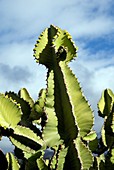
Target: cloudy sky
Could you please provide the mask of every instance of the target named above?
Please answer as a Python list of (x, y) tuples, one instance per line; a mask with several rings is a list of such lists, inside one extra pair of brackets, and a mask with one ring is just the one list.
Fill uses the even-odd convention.
[(37, 65), (34, 60), (33, 55), (33, 51), (34, 45), (39, 35), (45, 28), (50, 26), (50, 24), (53, 24), (67, 30), (72, 36), (75, 42), (78, 47), (78, 58), (70, 65), (81, 83), (85, 95), (92, 107), (95, 112), (95, 116), (96, 120), (95, 127), (99, 132), (100, 128), (101, 120), (97, 118), (97, 103), (101, 95), (102, 90), (106, 88), (110, 88), (114, 91), (114, 0), (59, 0), (56, 1), (50, 0), (0, 0), (0, 92), (3, 92), (11, 90), (17, 92), (20, 88), (25, 87), (28, 89), (32, 97), (36, 98), (39, 90), (43, 87), (45, 87), (46, 82), (45, 81), (46, 69), (42, 66)]

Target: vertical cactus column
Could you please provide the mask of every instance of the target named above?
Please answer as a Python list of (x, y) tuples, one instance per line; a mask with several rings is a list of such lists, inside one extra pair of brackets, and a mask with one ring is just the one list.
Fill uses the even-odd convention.
[[(100, 157), (103, 157), (103, 158), (99, 159), (100, 164), (102, 163), (105, 168), (110, 169), (108, 170), (114, 169), (114, 93), (109, 89), (105, 89), (102, 93), (101, 97), (98, 103), (98, 109), (99, 117), (100, 115), (103, 119), (104, 117), (104, 122), (101, 133), (101, 138), (102, 142), (101, 149), (102, 150), (104, 149), (103, 153), (106, 152), (105, 154), (101, 154)], [(103, 162), (102, 160), (104, 158)]]
[[(45, 103), (44, 110), (47, 115), (48, 119), (46, 125), (43, 130), (43, 138), (47, 145), (47, 146), (52, 147), (63, 145), (66, 148), (65, 153), (63, 148), (64, 156), (64, 161), (62, 161), (63, 169), (87, 169), (91, 166), (93, 159), (90, 151), (86, 145), (82, 142), (87, 138), (89, 141), (89, 137), (91, 133), (93, 124), (93, 116), (92, 111), (81, 90), (80, 85), (77, 79), (67, 64), (72, 61), (76, 56), (77, 49), (69, 33), (66, 31), (52, 25), (51, 24), (50, 28), (46, 28), (42, 33), (37, 41), (35, 45), (34, 52), (34, 56), (37, 63), (45, 65), (48, 70), (47, 73), (47, 86), (46, 99)], [(58, 163), (59, 161), (59, 155), (58, 157)]]

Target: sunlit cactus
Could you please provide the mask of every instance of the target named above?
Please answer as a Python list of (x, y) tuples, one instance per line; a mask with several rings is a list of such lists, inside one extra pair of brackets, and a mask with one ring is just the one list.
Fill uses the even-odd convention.
[(3, 154), (0, 150), (0, 161), (4, 163), (0, 167), (3, 170), (42, 170), (92, 170), (97, 169), (102, 170), (107, 169), (111, 170), (114, 169), (114, 93), (109, 89), (104, 90), (98, 104), (98, 115), (104, 118), (104, 124), (102, 128), (101, 136), (98, 138), (95, 131), (93, 130), (94, 120), (93, 112), (81, 89), (80, 84), (68, 64), (77, 57), (77, 48), (74, 43), (71, 36), (67, 31), (53, 25), (50, 25), (50, 27), (45, 29), (41, 34), (36, 42), (34, 50), (34, 57), (36, 62), (43, 65), (47, 68), (46, 85), (47, 85), (46, 89), (41, 88), (37, 101), (33, 100), (26, 88), (20, 89), (18, 93), (11, 92), (7, 92), (4, 94), (0, 94), (0, 140), (2, 140), (2, 136), (7, 136), (15, 147), (14, 153)]

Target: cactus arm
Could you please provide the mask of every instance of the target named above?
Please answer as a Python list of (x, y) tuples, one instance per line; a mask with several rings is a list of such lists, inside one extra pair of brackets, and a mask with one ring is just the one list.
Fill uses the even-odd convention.
[(76, 52), (77, 54), (77, 49), (79, 48), (77, 48), (72, 40), (72, 38), (70, 34), (65, 30), (63, 30), (58, 27), (56, 27), (57, 29), (57, 38), (55, 38), (55, 41), (53, 43), (55, 47), (55, 48), (58, 52), (60, 48), (61, 49), (62, 46), (65, 50), (66, 48), (66, 57), (64, 58), (64, 62), (68, 64), (68, 63), (76, 57), (77, 57)]
[(109, 89), (105, 89), (102, 93), (101, 97), (98, 103), (98, 107), (99, 111), (98, 111), (100, 116), (105, 118), (104, 125), (102, 128), (102, 139), (105, 146), (108, 146), (108, 148), (111, 148), (113, 144), (114, 138), (114, 96), (113, 92)]
[(77, 138), (75, 141), (77, 149), (81, 164), (83, 170), (84, 169), (89, 169), (91, 166), (93, 162), (93, 159), (92, 154), (88, 147), (79, 139), (81, 138)]
[(8, 164), (8, 170), (11, 170), (9, 169), (14, 170), (19, 170), (20, 167), (16, 159), (12, 153), (7, 153), (6, 156)]
[(9, 136), (10, 139), (13, 144), (17, 147), (26, 152), (36, 153), (34, 152), (38, 150), (43, 146), (43, 142), (31, 129), (21, 126), (18, 125), (15, 129), (14, 133)]
[(20, 104), (21, 109), (23, 114), (22, 113), (21, 122), (23, 124), (27, 124), (28, 122), (29, 116), (31, 112), (31, 108), (29, 103), (22, 98), (20, 98), (18, 94), (15, 93), (10, 91), (11, 92), (6, 92), (5, 95), (9, 97), (7, 98), (11, 98), (19, 104)]
[(44, 112), (44, 108), (46, 97), (46, 89), (41, 89), (39, 93), (38, 101), (37, 99), (32, 107), (31, 114), (30, 115), (30, 119), (33, 120), (37, 120), (41, 118), (42, 118)]
[(88, 133), (89, 133), (93, 126), (93, 115), (90, 107), (83, 94), (82, 93), (80, 86), (77, 79), (70, 69), (64, 62), (60, 62), (60, 66), (63, 74), (63, 78), (66, 85), (68, 96), (69, 94), (69, 99), (73, 109), (73, 114), (75, 118), (76, 124), (78, 125), (80, 132), (80, 136), (84, 137)]
[(61, 145), (60, 151), (59, 152), (57, 156), (57, 158), (56, 169), (60, 170), (64, 168), (65, 161), (65, 157), (66, 157), (68, 151), (68, 147), (66, 148), (65, 149), (64, 145)]
[(71, 105), (69, 96), (67, 91), (67, 87), (64, 81), (63, 75), (61, 69), (57, 64), (56, 69), (54, 69), (54, 81), (55, 87), (54, 91), (55, 101), (55, 109), (58, 120), (58, 131), (61, 136), (61, 137), (65, 142), (65, 144), (68, 144), (69, 141), (75, 139), (77, 137), (78, 133), (78, 128), (76, 124), (75, 119), (73, 115), (72, 109), (72, 105)]
[(99, 116), (103, 117), (104, 119), (104, 117), (109, 115), (111, 111), (114, 101), (114, 96), (113, 92), (109, 89), (105, 89), (102, 93), (101, 97), (98, 103), (98, 108)]
[(48, 146), (52, 146), (58, 143), (60, 139), (60, 137), (58, 133), (57, 126), (58, 126), (57, 119), (56, 114), (55, 116), (54, 101), (54, 86), (53, 77), (54, 75), (52, 70), (49, 74), (48, 79), (47, 95), (46, 99), (45, 108), (44, 108), (46, 113), (48, 114), (48, 122), (47, 122), (43, 132), (44, 139)]
[(48, 167), (45, 163), (43, 159), (44, 158), (39, 158), (38, 160), (37, 158), (37, 163), (39, 170), (48, 170)]
[(18, 93), (19, 97), (23, 99), (24, 100), (29, 103), (30, 107), (31, 107), (31, 109), (34, 104), (34, 102), (27, 90), (26, 88), (21, 88)]
[(19, 105), (14, 101), (10, 98), (8, 98), (8, 97), (1, 94), (0, 95), (0, 126), (1, 126), (5, 128), (10, 128), (14, 129), (20, 121), (21, 119), (22, 114), (21, 110), (20, 105)]
[(96, 139), (97, 137), (97, 135), (95, 131), (91, 131), (88, 135), (87, 133), (87, 136), (85, 136), (84, 135), (83, 140), (88, 141), (92, 141)]

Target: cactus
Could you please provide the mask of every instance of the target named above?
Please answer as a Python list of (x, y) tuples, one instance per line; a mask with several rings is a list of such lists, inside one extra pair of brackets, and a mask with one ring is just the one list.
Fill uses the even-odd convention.
[(8, 170), (11, 170), (9, 169), (14, 170), (19, 170), (20, 167), (16, 159), (12, 153), (7, 153), (6, 156), (8, 163)]
[[(98, 110), (99, 116), (103, 117), (104, 119), (104, 124), (102, 128), (101, 135), (101, 150), (103, 150), (103, 153), (99, 155), (101, 156), (102, 154), (102, 159), (99, 159), (99, 164), (101, 164), (102, 162), (102, 164), (105, 168), (110, 169), (108, 170), (114, 169), (114, 148), (113, 150), (114, 146), (114, 117), (113, 119), (114, 115), (114, 96), (113, 92), (109, 89), (105, 89), (102, 93), (101, 99), (99, 100), (98, 105)], [(103, 162), (102, 160), (103, 158)], [(106, 154), (103, 154), (104, 153)]]
[[(114, 120), (113, 116), (114, 110), (114, 93), (109, 89), (105, 89), (98, 104), (98, 114), (105, 119), (100, 138), (98, 140), (96, 133), (93, 129), (94, 119), (93, 112), (81, 89), (80, 84), (70, 68), (69, 63), (73, 61), (77, 56), (77, 48), (68, 32), (52, 25), (43, 31), (36, 42), (34, 50), (34, 57), (37, 63), (44, 65), (47, 69), (47, 74), (46, 81), (47, 85), (46, 89), (41, 89), (37, 101), (33, 100), (26, 88), (20, 89), (18, 93), (11, 92), (7, 92), (4, 94), (0, 94), (0, 140), (2, 140), (2, 136), (7, 136), (15, 147), (14, 154), (10, 153), (4, 154), (0, 151), (0, 159), (3, 160), (3, 169), (28, 170), (34, 169), (35, 170), (65, 170), (69, 169), (73, 170), (88, 169), (92, 170), (95, 169), (114, 169)], [(47, 158), (46, 156), (46, 152), (50, 148), (52, 152), (51, 156)]]
[[(90, 151), (88, 147), (84, 144), (82, 139), (88, 135), (91, 132), (93, 124), (93, 116), (92, 111), (88, 103), (82, 93), (79, 83), (77, 79), (70, 69), (68, 63), (72, 61), (76, 56), (77, 49), (68, 32), (52, 25), (51, 24), (50, 28), (44, 30), (44, 31), (39, 38), (35, 46), (34, 51), (34, 55), (36, 62), (45, 65), (48, 70), (47, 73), (47, 88), (46, 99), (45, 103), (44, 110), (47, 114), (48, 120), (44, 129), (43, 130), (43, 138), (46, 143), (48, 147), (53, 147), (63, 145), (65, 145), (65, 148), (69, 147), (68, 148), (65, 159), (63, 163), (63, 169), (68, 166), (68, 169), (80, 169), (80, 168), (84, 169), (89, 168), (92, 164), (92, 156)], [(84, 156), (86, 156), (86, 162)]]

